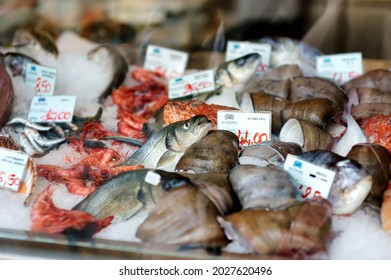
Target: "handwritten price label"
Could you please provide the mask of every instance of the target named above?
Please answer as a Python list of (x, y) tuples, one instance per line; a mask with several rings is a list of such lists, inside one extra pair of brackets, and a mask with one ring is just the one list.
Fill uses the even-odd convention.
[(43, 95), (48, 96), (54, 94), (55, 82), (56, 80), (57, 70), (39, 65), (28, 63), (27, 66), (26, 79), (26, 83), (31, 85), (34, 89), (35, 95)]
[(271, 134), (271, 112), (253, 113), (247, 113), (235, 111), (218, 111), (217, 116), (217, 129), (222, 130), (228, 130), (234, 133), (238, 136), (239, 140), (239, 144), (242, 146), (248, 146), (260, 143), (261, 142), (270, 140)]
[(332, 186), (335, 175), (334, 171), (323, 168), (303, 160), (296, 156), (289, 154), (288, 155), (284, 164), (284, 169), (290, 174), (293, 179), (293, 183), (296, 188), (301, 192), (302, 198), (309, 199), (313, 197), (320, 196), (327, 199), (329, 193)]
[(267, 44), (263, 44), (247, 42), (237, 41), (228, 41), (227, 45), (226, 54), (226, 61), (229, 61), (251, 53), (257, 53), (261, 55), (262, 61), (256, 73), (264, 72), (268, 70), (270, 65), (271, 53), (271, 45)]
[(25, 172), (27, 163), (29, 158), (28, 155), (12, 150), (0, 148), (0, 188), (10, 189), (17, 192), (24, 177)]
[(158, 72), (164, 74), (167, 79), (176, 78), (182, 76), (186, 68), (188, 57), (188, 53), (178, 51), (153, 45), (149, 45), (147, 49), (145, 61), (143, 67), (146, 69)]
[(333, 79), (340, 85), (345, 83), (353, 78), (357, 77), (363, 73), (362, 60), (362, 53), (347, 53), (345, 54), (339, 54), (323, 56), (316, 57), (316, 63), (317, 75), (326, 78)]
[(213, 70), (207, 70), (205, 71), (199, 72), (181, 77), (182, 78), (170, 79), (169, 82), (169, 86), (168, 95), (170, 99), (180, 98), (186, 96), (199, 94), (204, 92), (213, 91), (215, 88), (214, 74)]
[(76, 100), (76, 96), (55, 96), (41, 97), (37, 96), (33, 98), (28, 117), (29, 120), (37, 122), (70, 122), (72, 119)]

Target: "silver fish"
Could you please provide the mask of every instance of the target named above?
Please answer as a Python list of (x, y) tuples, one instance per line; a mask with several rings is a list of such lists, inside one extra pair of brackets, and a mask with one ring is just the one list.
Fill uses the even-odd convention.
[(256, 53), (251, 53), (233, 60), (225, 62), (218, 67), (215, 72), (215, 80), (216, 86), (226, 87), (230, 88), (238, 84), (245, 83), (255, 74), (259, 64), (261, 61), (261, 56)]
[(48, 147), (56, 145), (65, 141), (67, 139), (63, 138), (61, 138), (50, 140), (52, 139), (46, 139), (41, 136), (38, 131), (31, 128), (25, 127), (25, 132), (27, 136), (26, 130), (32, 136), (33, 140), (34, 141), (39, 144), (39, 145)]
[(5, 124), (7, 125), (20, 124), (22, 124), (28, 127), (41, 131), (47, 131), (51, 129), (53, 127), (49, 126), (43, 126), (33, 122), (29, 121), (28, 120), (21, 117), (16, 117), (9, 122)]
[(167, 169), (174, 168), (179, 159), (187, 148), (194, 143), (206, 135), (210, 129), (211, 121), (207, 119), (207, 117), (202, 115), (198, 115), (188, 120), (175, 122), (158, 131), (131, 156), (121, 165), (142, 165), (146, 168), (162, 168)]
[(36, 154), (39, 153), (30, 142), (27, 137), (25, 133), (23, 131), (19, 136), (19, 140), (18, 142), (22, 147), (24, 151), (25, 152), (29, 155), (31, 156)]
[(40, 134), (35, 130), (33, 129), (28, 127), (24, 127), (24, 133), (27, 137), (30, 143), (35, 149), (36, 150), (40, 153), (44, 153), (44, 149), (40, 147), (38, 143), (36, 141), (34, 137), (34, 134)]
[(13, 76), (21, 76), (25, 78), (27, 65), (28, 63), (39, 64), (36, 60), (26, 55), (21, 53), (12, 52), (8, 52), (4, 54), (4, 60), (5, 64), (10, 70)]
[[(129, 219), (141, 210), (152, 206), (163, 197), (166, 192), (174, 188), (187, 184), (189, 179), (180, 175), (175, 173), (171, 173), (160, 170), (138, 169), (139, 170), (130, 171), (122, 173), (109, 179), (96, 190), (79, 203), (73, 209), (87, 212), (99, 219), (109, 216), (114, 216), (115, 221), (121, 221)], [(160, 179), (155, 182), (147, 180), (148, 172), (152, 172)]]
[(298, 157), (310, 162), (316, 165), (335, 171), (336, 173), (331, 190), (327, 198), (332, 205), (332, 210), (333, 214), (342, 215), (347, 215), (351, 214), (359, 208), (371, 190), (373, 179), (358, 162), (338, 155), (332, 152), (321, 150), (315, 150), (304, 153)]
[(118, 51), (118, 50), (113, 47), (109, 45), (100, 45), (89, 52), (87, 56), (88, 59), (96, 62), (97, 63), (109, 68), (113, 71), (113, 76), (112, 80), (103, 92), (100, 97), (101, 101), (109, 95), (110, 95), (112, 90), (119, 87), (123, 82), (125, 78), (128, 71), (128, 65), (126, 61)]

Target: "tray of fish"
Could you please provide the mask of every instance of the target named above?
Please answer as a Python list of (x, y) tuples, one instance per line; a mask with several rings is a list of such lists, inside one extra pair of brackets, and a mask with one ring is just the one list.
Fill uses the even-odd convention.
[[(18, 192), (0, 188), (0, 201), (3, 206), (0, 215), (0, 258), (63, 258), (212, 259), (372, 259), (391, 258), (391, 201), (390, 197), (391, 129), (391, 72), (385, 68), (372, 70), (340, 86), (332, 81), (309, 74), (313, 51), (303, 57), (307, 66), (304, 72), (299, 64), (278, 64), (262, 75), (256, 75), (262, 57), (257, 54), (249, 54), (213, 67), (215, 90), (175, 100), (168, 99), (168, 81), (161, 72), (150, 71), (135, 65), (129, 65), (115, 47), (91, 42), (65, 30), (56, 38), (49, 38), (45, 32), (23, 30), (15, 33), (11, 47), (1, 48), (0, 83), (0, 148), (26, 154), (29, 158), (24, 178)], [(56, 95), (76, 95), (77, 100), (73, 118), (68, 122), (34, 122), (28, 119), (29, 106), (34, 95), (34, 88), (25, 83), (25, 75), (29, 63), (57, 68)], [(246, 147), (241, 137), (231, 131), (218, 129), (217, 112), (221, 110), (239, 112), (271, 112), (271, 139)], [(334, 175), (328, 195), (310, 197), (297, 188), (294, 178), (283, 166), (290, 155), (301, 161), (332, 171)], [(273, 48), (280, 43), (295, 47), (295, 41), (273, 40)]]

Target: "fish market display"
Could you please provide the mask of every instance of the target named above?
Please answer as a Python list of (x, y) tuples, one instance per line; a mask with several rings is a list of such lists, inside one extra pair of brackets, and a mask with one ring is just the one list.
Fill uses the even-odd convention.
[[(0, 202), (5, 205), (0, 212), (0, 228), (62, 234), (69, 238), (86, 238), (90, 242), (109, 240), (150, 244), (175, 244), (179, 250), (214, 249), (220, 253), (241, 253), (253, 258), (323, 259), (373, 256), (377, 258), (391, 258), (391, 249), (390, 136), (390, 79), (388, 70), (373, 71), (348, 82), (341, 88), (331, 81), (316, 77), (313, 70), (316, 52), (289, 38), (271, 39), (274, 51), (271, 69), (259, 74), (261, 58), (259, 54), (249, 54), (221, 64), (213, 69), (216, 89), (210, 92), (169, 101), (168, 80), (161, 72), (144, 69), (136, 65), (129, 65), (115, 45), (98, 45), (67, 30), (53, 37), (46, 29), (31, 24), (31, 29), (16, 29), (12, 47), (1, 48), (0, 83), (0, 147), (19, 151), (29, 155), (26, 175), (18, 192), (0, 189)], [(54, 95), (75, 95), (77, 99), (72, 122), (39, 123), (28, 120), (28, 109), (35, 92), (26, 80), (26, 64), (38, 64), (57, 69)], [(240, 122), (230, 130), (217, 130), (217, 111), (232, 110), (244, 112), (271, 112), (271, 139), (254, 145), (244, 146), (237, 133), (245, 124)], [(300, 192), (293, 177), (283, 166), (288, 155), (296, 155), (299, 159), (336, 172), (328, 198), (308, 197)], [(369, 237), (365, 244), (354, 238), (356, 234)], [(359, 245), (366, 249), (356, 255)], [(379, 240), (389, 245), (379, 247)], [(363, 217), (369, 226), (360, 222)]]

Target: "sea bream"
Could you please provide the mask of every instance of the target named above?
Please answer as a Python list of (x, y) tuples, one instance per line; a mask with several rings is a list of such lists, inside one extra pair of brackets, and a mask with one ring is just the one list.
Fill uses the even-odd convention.
[(175, 122), (165, 127), (153, 134), (151, 138), (145, 143), (131, 156), (121, 165), (142, 165), (146, 168), (156, 168), (163, 169), (167, 171), (173, 171), (176, 164), (187, 148), (194, 143), (206, 135), (210, 129), (211, 125), (211, 121), (204, 115), (197, 115), (187, 120)]

